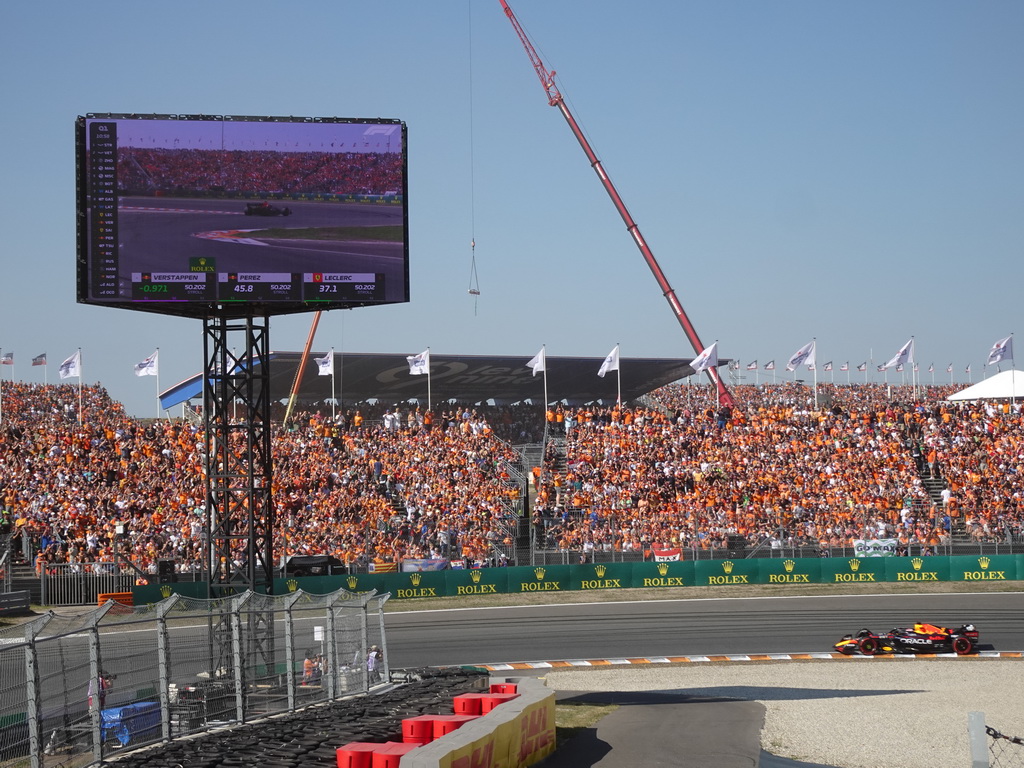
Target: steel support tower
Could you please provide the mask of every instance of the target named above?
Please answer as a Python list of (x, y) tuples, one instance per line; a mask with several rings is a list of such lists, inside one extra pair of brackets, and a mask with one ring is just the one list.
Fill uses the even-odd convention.
[(274, 514), (272, 500), (271, 410), (269, 376), (269, 315), (260, 322), (251, 317), (237, 319), (218, 317), (204, 319), (204, 357), (205, 361), (204, 410), (206, 461), (207, 566), (211, 599), (250, 591), (272, 592)]

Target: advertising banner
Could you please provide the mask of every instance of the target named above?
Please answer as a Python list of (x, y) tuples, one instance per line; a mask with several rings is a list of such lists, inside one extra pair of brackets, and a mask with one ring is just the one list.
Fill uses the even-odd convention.
[(759, 560), (759, 577), (758, 582), (764, 584), (816, 584), (821, 582), (821, 567), (820, 558), (790, 558), (782, 559), (773, 558)]
[(443, 597), (447, 595), (446, 582), (446, 572), (435, 571), (431, 572), (420, 572), (393, 574), (389, 574), (384, 577), (385, 591), (389, 591), (397, 599), (418, 599), (436, 597)]
[(895, 557), (898, 544), (898, 540), (894, 538), (882, 539), (863, 540), (859, 539), (854, 541), (855, 557)]
[(659, 588), (693, 586), (694, 582), (694, 563), (690, 561), (673, 561), (671, 562), (638, 562), (632, 564), (632, 580), (630, 586), (634, 588)]
[(949, 558), (949, 580), (957, 581), (985, 582), (1014, 580), (1018, 578), (1017, 567), (1017, 556), (1011, 555), (955, 556)]
[(630, 586), (632, 575), (632, 563), (599, 563), (573, 566), (570, 577), (569, 588), (575, 590), (592, 590), (626, 588)]
[(510, 593), (529, 592), (541, 592), (564, 591), (571, 589), (570, 585), (571, 569), (577, 566), (559, 565), (549, 565), (545, 566), (523, 566), (507, 568), (508, 574), (508, 589)]
[(759, 567), (757, 559), (735, 559), (727, 560), (698, 561), (694, 563), (694, 582), (696, 586), (715, 586), (753, 584), (759, 583)]
[(821, 578), (821, 583), (876, 583), (886, 581), (886, 559), (879, 557), (873, 557), (859, 558), (820, 558)]
[(480, 595), (505, 593), (509, 591), (508, 568), (486, 568), (484, 569), (458, 569), (445, 571), (447, 596), (457, 596)]
[(926, 582), (949, 581), (949, 557), (919, 556), (914, 557), (894, 557), (885, 559), (886, 573), (886, 580), (892, 582)]

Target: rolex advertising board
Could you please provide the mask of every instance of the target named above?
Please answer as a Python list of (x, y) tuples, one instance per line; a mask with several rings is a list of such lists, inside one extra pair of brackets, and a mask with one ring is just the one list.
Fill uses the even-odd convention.
[(851, 558), (844, 557), (840, 558), (822, 558), (820, 562), (822, 583), (876, 583), (886, 581), (886, 563), (888, 559), (883, 557)]
[(694, 582), (694, 563), (690, 561), (666, 561), (664, 562), (638, 562), (632, 564), (632, 581), (629, 586), (636, 588), (659, 588), (692, 586)]
[(981, 556), (954, 556), (949, 558), (949, 580), (954, 581), (977, 582), (986, 582), (1014, 580), (1018, 578), (1017, 569), (1017, 556), (1009, 555), (985, 555)]
[(385, 574), (385, 588), (397, 599), (417, 599), (447, 596), (446, 571), (424, 571), (421, 572)]
[(448, 596), (457, 596), (484, 595), (504, 593), (509, 592), (508, 581), (508, 568), (481, 568), (479, 569), (455, 569), (445, 571), (447, 591)]
[(778, 584), (782, 585), (819, 583), (821, 579), (821, 564), (819, 558), (787, 558), (783, 559), (773, 558), (759, 559), (759, 577), (758, 582), (764, 584)]
[(759, 565), (757, 559), (731, 559), (727, 560), (698, 561), (694, 563), (695, 586), (747, 585), (759, 583)]
[(928, 556), (915, 556), (913, 557), (894, 557), (886, 558), (886, 580), (890, 582), (913, 583), (948, 581), (950, 572), (949, 567), (949, 558)]
[(570, 576), (572, 568), (578, 566), (558, 565), (548, 565), (546, 566), (522, 566), (508, 568), (508, 591), (512, 593), (529, 592), (549, 592), (566, 591), (570, 589)]
[(572, 569), (568, 588), (575, 590), (593, 590), (625, 588), (630, 586), (632, 577), (632, 563), (597, 563), (581, 565)]

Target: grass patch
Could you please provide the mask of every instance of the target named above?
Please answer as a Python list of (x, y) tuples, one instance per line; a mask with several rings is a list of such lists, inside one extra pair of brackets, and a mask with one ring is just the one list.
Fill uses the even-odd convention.
[(400, 226), (368, 226), (366, 227), (319, 227), (297, 228), (274, 228), (259, 230), (254, 230), (248, 233), (247, 237), (293, 240), (344, 241), (368, 240), (388, 242), (404, 242), (404, 228)]
[(385, 605), (385, 612), (394, 612), (565, 604), (613, 602), (638, 602), (664, 600), (767, 597), (958, 593), (1024, 592), (1024, 582), (1016, 581), (1000, 582), (942, 582), (930, 583), (886, 582), (866, 584), (755, 585), (741, 586), (589, 590), (536, 593), (512, 593), (493, 595), (390, 600)]
[(611, 704), (599, 705), (562, 703), (556, 704), (555, 711), (556, 741), (557, 749), (561, 749), (564, 744), (585, 730), (591, 728), (604, 717), (619, 708), (619, 705)]

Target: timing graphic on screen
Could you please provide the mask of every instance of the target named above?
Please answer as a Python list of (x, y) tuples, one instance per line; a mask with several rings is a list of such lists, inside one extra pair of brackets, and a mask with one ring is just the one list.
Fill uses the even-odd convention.
[(379, 120), (129, 116), (91, 115), (78, 119), (79, 223), (78, 298), (80, 302), (193, 316), (222, 312), (243, 314), (252, 307), (269, 314), (409, 301), (405, 125), (398, 121)]

